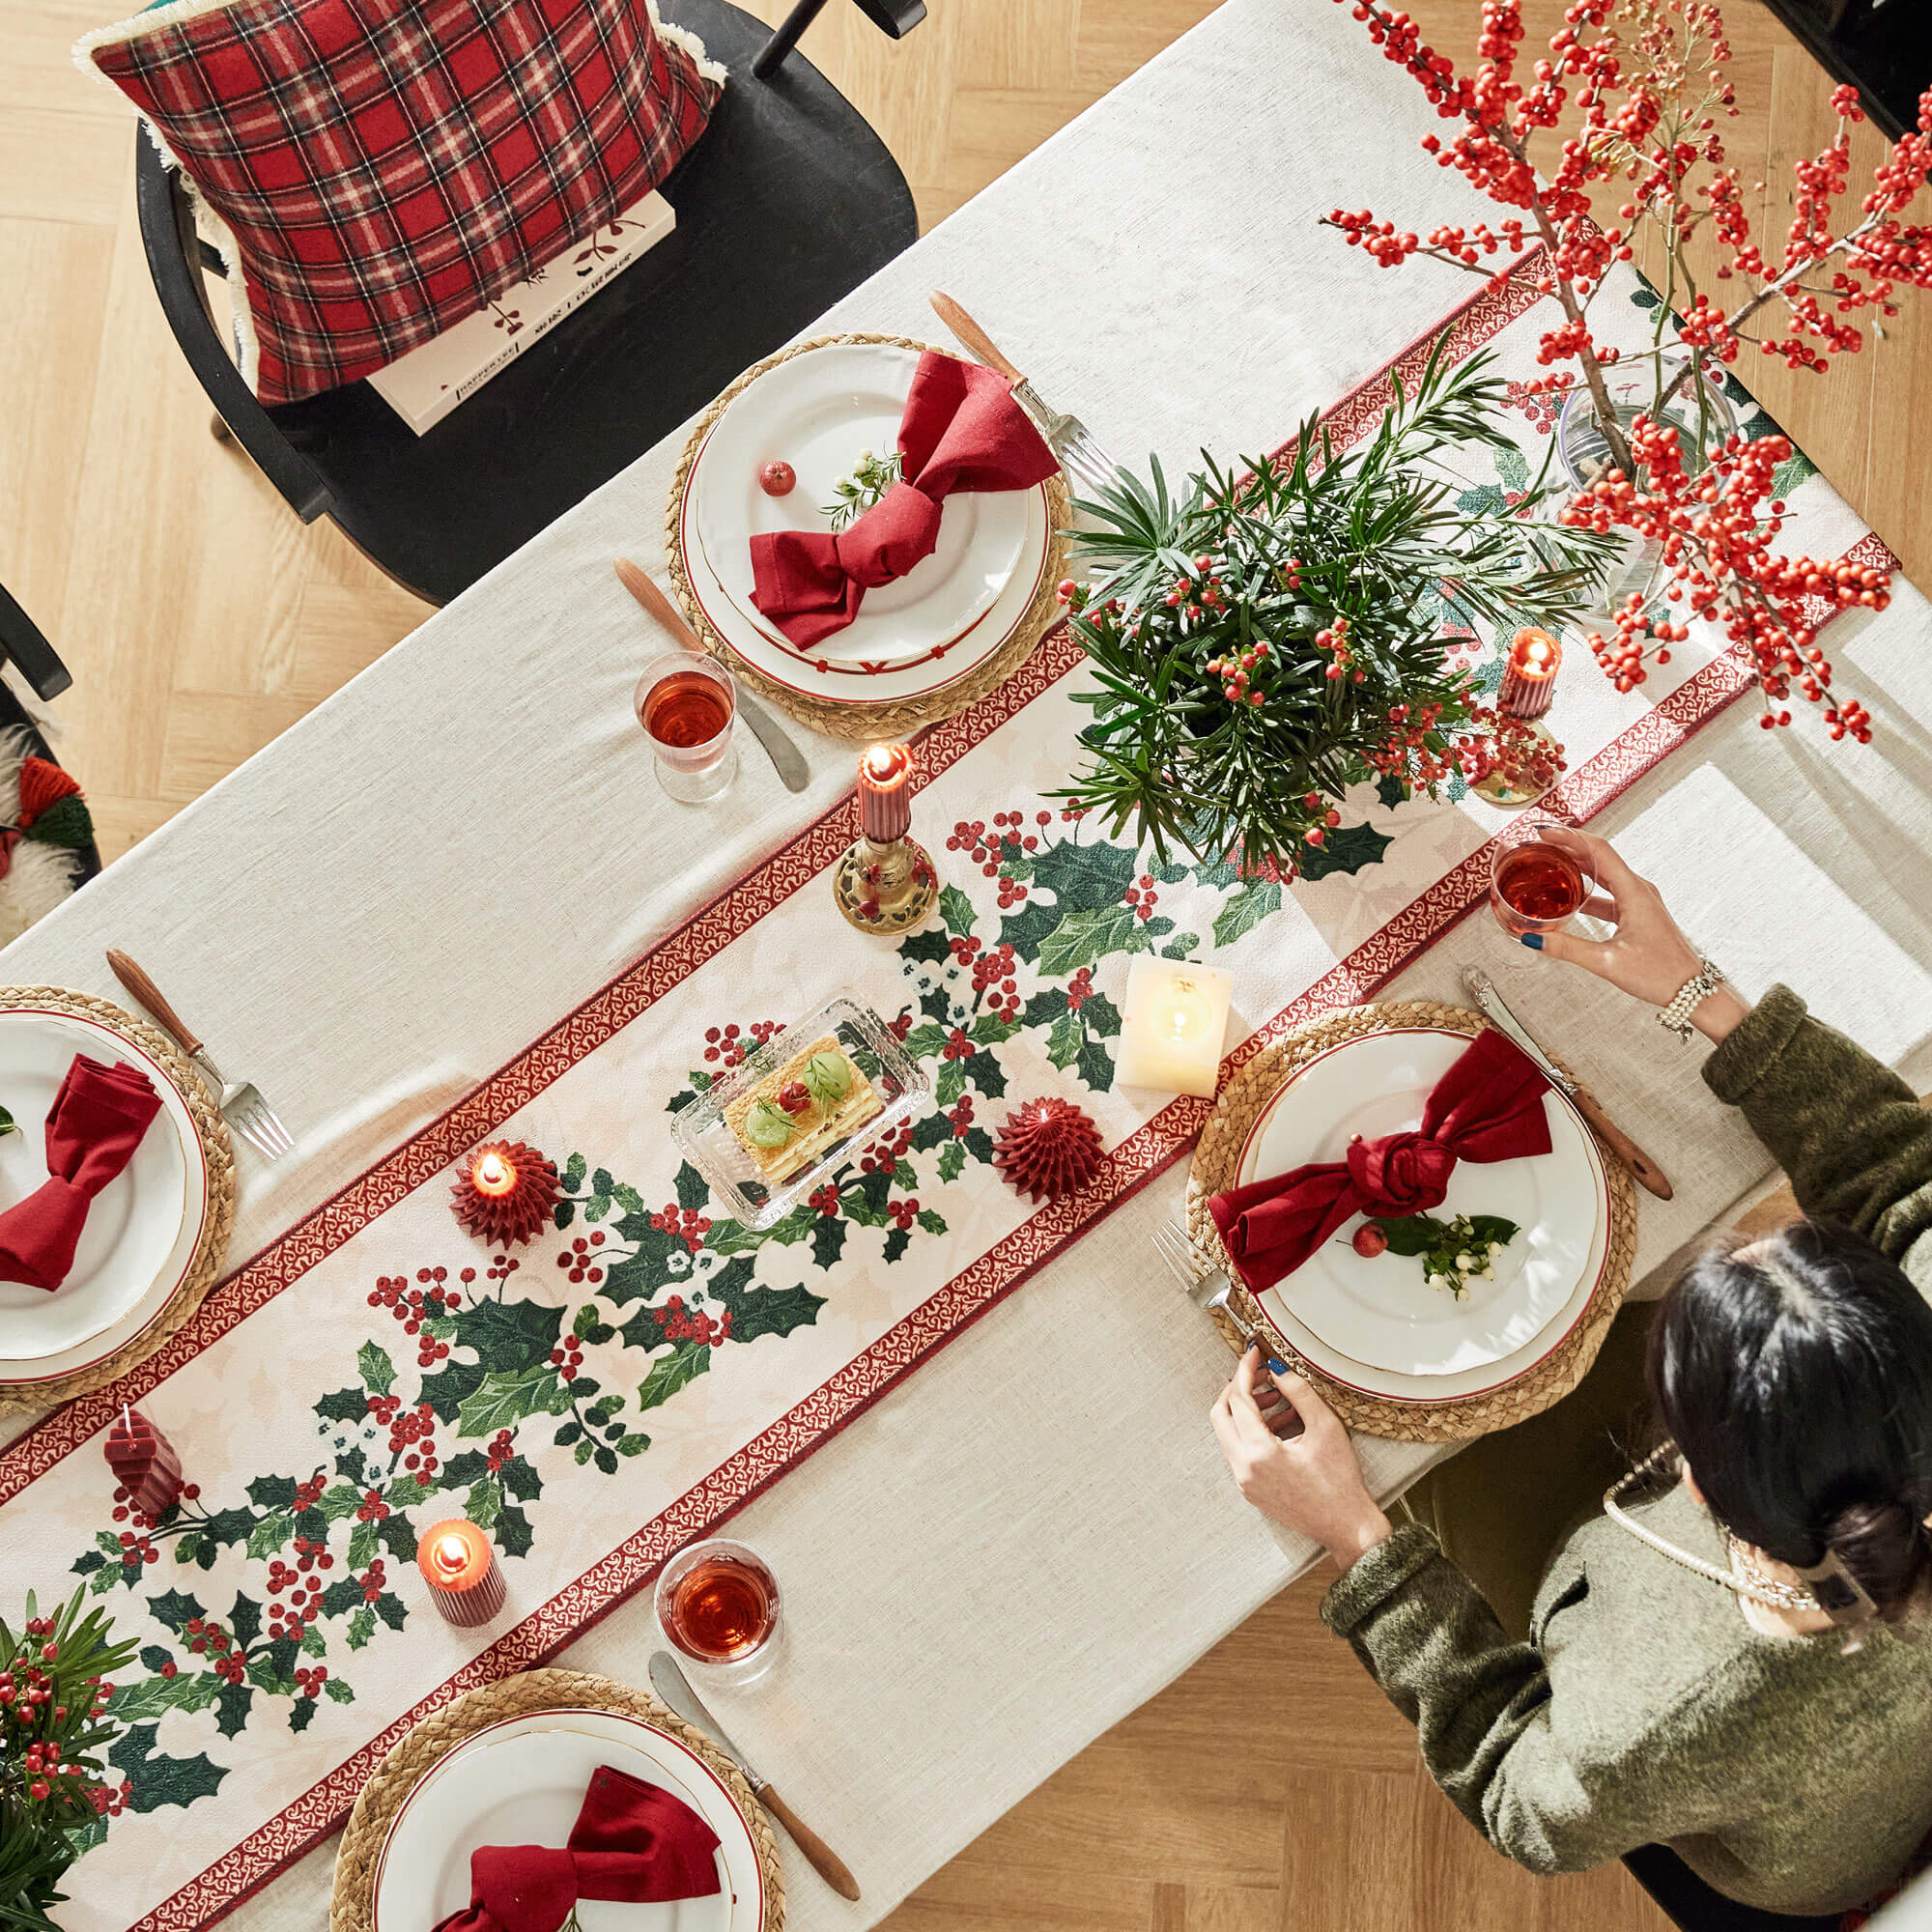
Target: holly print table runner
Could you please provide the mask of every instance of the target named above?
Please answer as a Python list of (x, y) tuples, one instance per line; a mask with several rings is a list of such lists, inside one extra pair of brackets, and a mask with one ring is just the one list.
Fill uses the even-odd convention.
[[(1293, 890), (1221, 863), (1154, 864), (1051, 795), (1078, 764), (1080, 654), (1057, 637), (1007, 686), (923, 740), (914, 828), (938, 857), (945, 890), (930, 927), (889, 948), (853, 935), (836, 913), (826, 871), (857, 831), (849, 801), (710, 905), (423, 1133), (403, 1146), (224, 1283), (163, 1351), (114, 1388), (69, 1406), (0, 1454), (0, 1548), (44, 1598), (78, 1577), (141, 1646), (112, 1695), (126, 1806), (73, 1873), (62, 1922), (80, 1932), (203, 1925), (340, 1821), (384, 1750), (450, 1694), (537, 1662), (855, 1413), (1186, 1149), (1207, 1106), (1114, 1084), (1126, 965), (1137, 952), (1206, 957), (1235, 977), (1231, 1065), (1307, 1017), (1364, 998), (1487, 893), (1490, 838), (1505, 817), (1466, 796), (1434, 805), (1365, 787)], [(668, 1117), (775, 1029), (838, 992), (875, 1009), (932, 1077), (936, 1105), (763, 1234), (733, 1221), (672, 1146)], [(1570, 749), (1569, 809), (1595, 810), (1747, 687), (1742, 668), (1694, 639), (1651, 688), (1620, 697), (1587, 662), (1567, 667), (1553, 724)], [(509, 1253), (478, 1246), (448, 1212), (452, 1163), (484, 1137), (526, 1139), (555, 1160), (564, 1184), (554, 1230)], [(1007, 1105), (1044, 1093), (1075, 1099), (1096, 1119), (1108, 1156), (1088, 1189), (1037, 1208), (1005, 1185), (990, 1160)], [(452, 1513), (484, 1526), (502, 1556), (511, 1602), (493, 1628), (461, 1633), (439, 1620), (412, 1567), (418, 1533)], [(118, 1514), (99, 1444), (122, 1401), (137, 1402), (179, 1449), (190, 1488), (152, 1527)], [(1454, 354), (1490, 344), (1520, 384), (1535, 374), (1534, 268), (1452, 317)], [(1506, 503), (1540, 463), (1549, 408), (1520, 389), (1521, 447), (1468, 483)], [(1366, 433), (1425, 343), (1331, 412), (1338, 441)], [(1445, 632), (1493, 689), (1498, 653), (1444, 611)], [(1804, 538), (1807, 494), (1838, 520), (1843, 507), (1795, 470), (1786, 487)]]

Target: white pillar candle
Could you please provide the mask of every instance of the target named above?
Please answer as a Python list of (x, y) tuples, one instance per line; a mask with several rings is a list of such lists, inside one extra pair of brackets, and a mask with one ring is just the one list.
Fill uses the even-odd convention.
[(1230, 1000), (1230, 978), (1221, 971), (1142, 953), (1134, 957), (1129, 970), (1116, 1075), (1119, 1084), (1205, 1097), (1215, 1094)]

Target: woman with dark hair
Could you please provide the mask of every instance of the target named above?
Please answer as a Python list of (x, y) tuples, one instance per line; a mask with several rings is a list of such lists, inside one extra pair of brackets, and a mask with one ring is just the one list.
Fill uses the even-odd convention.
[[(1215, 1430), (1241, 1492), (1271, 1520), (1321, 1542), (1342, 1571), (1321, 1611), (1417, 1728), (1424, 1759), (1441, 1788), (1496, 1849), (1538, 1873), (1579, 1869), (1664, 1841), (1719, 1891), (1774, 1912), (1823, 1913), (1861, 1902), (1894, 1878), (1932, 1825), (1932, 1643), (1918, 1642), (1932, 1593), (1932, 1118), (1897, 1077), (1778, 986), (1748, 1009), (1687, 942), (1655, 891), (1600, 839), (1570, 832), (1564, 839), (1616, 903), (1617, 931), (1605, 943), (1551, 934), (1540, 950), (1597, 974), (1711, 1039), (1705, 1081), (1743, 1115), (1790, 1178), (1806, 1220), (1701, 1256), (1659, 1303), (1627, 1307), (1578, 1389), (1534, 1420), (1484, 1438), (1416, 1485), (1390, 1522), (1367, 1490), (1346, 1430), (1307, 1381), (1246, 1357), (1212, 1411)], [(1656, 1445), (1634, 1471), (1617, 1443), (1647, 1393)], [(1282, 1400), (1302, 1417), (1298, 1437), (1274, 1434)]]

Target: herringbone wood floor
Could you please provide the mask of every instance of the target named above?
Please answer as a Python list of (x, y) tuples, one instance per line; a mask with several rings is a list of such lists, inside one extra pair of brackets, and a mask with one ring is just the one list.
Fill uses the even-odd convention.
[[(131, 213), (131, 125), (115, 100), (73, 71), (67, 51), (79, 33), (115, 14), (114, 0), (0, 0), (0, 287), (8, 292), (11, 396), (0, 415), (0, 577), (56, 640), (76, 673), (61, 750), (87, 781), (109, 857), (125, 850), (412, 628), (425, 612), (323, 525), (303, 529), (242, 459), (210, 441), (206, 407), (161, 326)], [(1419, 1773), (1412, 1735), (1314, 1617), (1320, 1577), (1283, 1594), (1169, 1690), (1051, 1778), (892, 1917), (897, 1932), (1068, 1927), (1090, 1932), (1655, 1932), (1664, 1922), (1619, 1869), (1544, 1884), (1494, 1857)], [(940, 219), (1209, 11), (1208, 0), (933, 0), (932, 17), (904, 43), (892, 45), (836, 0), (804, 46), (879, 128), (912, 183), (925, 222)], [(1871, 432), (1915, 420), (1920, 384), (1932, 394), (1932, 310), (1907, 308), (1885, 345), (1820, 381), (1748, 369), (1759, 394), (1922, 580), (1932, 573), (1932, 507), (1921, 440)], [(1740, 0), (1730, 21), (1744, 113), (1729, 137), (1747, 173), (1761, 156), (1779, 210), (1785, 162), (1828, 138), (1827, 83), (1765, 15)], [(1474, 37), (1475, 0), (1408, 0), (1437, 43), (1461, 55)], [(1531, 0), (1533, 23), (1555, 16), (1554, 0)]]

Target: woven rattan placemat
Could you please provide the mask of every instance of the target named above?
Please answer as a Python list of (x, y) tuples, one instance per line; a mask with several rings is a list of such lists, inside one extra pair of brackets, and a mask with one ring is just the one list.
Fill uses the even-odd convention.
[(958, 713), (998, 687), (1022, 667), (1061, 613), (1056, 589), (1065, 573), (1070, 500), (1063, 478), (1056, 476), (1046, 484), (1049, 524), (1048, 552), (1038, 589), (1008, 642), (989, 659), (954, 682), (917, 696), (875, 702), (828, 702), (792, 691), (747, 663), (711, 626), (694, 594), (681, 547), (679, 511), (690, 468), (708, 434), (730, 402), (759, 376), (792, 357), (833, 344), (881, 344), (923, 352), (933, 345), (895, 335), (857, 332), (823, 336), (798, 343), (750, 367), (721, 394), (696, 424), (680, 457), (667, 503), (666, 551), (674, 593), (696, 632), (749, 688), (819, 732), (866, 741), (901, 737)]
[(161, 1349), (195, 1312), (221, 1271), (233, 1227), (236, 1202), (235, 1159), (229, 1131), (203, 1081), (174, 1042), (156, 1027), (103, 999), (52, 987), (0, 987), (0, 1010), (31, 1007), (87, 1018), (126, 1037), (165, 1069), (189, 1110), (206, 1153), (209, 1173), (209, 1206), (198, 1248), (179, 1287), (152, 1326), (102, 1360), (56, 1378), (26, 1383), (0, 1382), (0, 1410), (46, 1409), (104, 1386)]
[[(1256, 1120), (1290, 1076), (1321, 1053), (1358, 1036), (1403, 1028), (1431, 1027), (1476, 1036), (1486, 1024), (1481, 1014), (1465, 1009), (1429, 1003), (1394, 1003), (1352, 1008), (1304, 1026), (1258, 1054), (1224, 1089), (1202, 1134), (1191, 1164), (1187, 1194), (1188, 1231), (1199, 1251), (1229, 1270), (1239, 1314), (1268, 1338), (1280, 1356), (1311, 1380), (1349, 1426), (1389, 1439), (1412, 1442), (1463, 1440), (1494, 1432), (1537, 1414), (1574, 1388), (1592, 1364), (1628, 1288), (1635, 1241), (1635, 1189), (1629, 1172), (1608, 1148), (1598, 1142), (1608, 1183), (1610, 1223), (1606, 1255), (1599, 1283), (1579, 1321), (1550, 1353), (1509, 1382), (1466, 1398), (1428, 1404), (1366, 1396), (1338, 1383), (1291, 1346), (1234, 1271), (1207, 1206), (1209, 1197), (1234, 1185), (1243, 1145)], [(1238, 1353), (1242, 1345), (1232, 1323), (1218, 1318), (1224, 1336)]]
[(766, 1909), (760, 1932), (781, 1932), (784, 1917), (784, 1895), (774, 1829), (740, 1770), (705, 1735), (682, 1720), (647, 1693), (602, 1676), (548, 1667), (523, 1673), (459, 1696), (414, 1726), (383, 1759), (357, 1796), (338, 1848), (330, 1904), (330, 1932), (371, 1932), (374, 1878), (384, 1843), (400, 1807), (413, 1787), (453, 1747), (474, 1732), (507, 1719), (554, 1708), (611, 1711), (640, 1719), (693, 1749), (715, 1773), (745, 1814), (764, 1879)]

